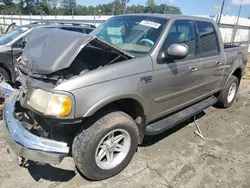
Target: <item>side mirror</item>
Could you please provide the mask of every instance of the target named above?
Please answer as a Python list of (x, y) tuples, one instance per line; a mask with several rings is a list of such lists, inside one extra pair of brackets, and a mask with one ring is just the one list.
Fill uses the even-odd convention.
[(167, 59), (181, 59), (185, 58), (188, 54), (188, 47), (186, 45), (180, 44), (171, 44), (167, 50)]

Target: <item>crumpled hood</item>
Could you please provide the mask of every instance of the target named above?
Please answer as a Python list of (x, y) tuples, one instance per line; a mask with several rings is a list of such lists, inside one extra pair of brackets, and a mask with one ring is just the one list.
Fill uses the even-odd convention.
[(133, 56), (110, 44), (94, 36), (81, 33), (67, 31), (56, 29), (46, 28), (48, 29), (34, 29), (28, 36), (26, 46), (24, 49), (22, 56), (20, 67), (33, 73), (44, 74), (50, 74), (59, 70), (69, 67), (82, 48), (89, 44), (94, 45), (106, 50), (113, 50), (123, 54), (131, 58), (135, 58)]

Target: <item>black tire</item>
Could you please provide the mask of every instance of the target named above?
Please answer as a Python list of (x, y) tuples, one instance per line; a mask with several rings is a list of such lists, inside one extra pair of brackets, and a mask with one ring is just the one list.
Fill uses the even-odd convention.
[[(10, 81), (10, 77), (8, 73), (4, 68), (0, 67), (0, 75), (2, 75), (3, 76), (5, 81)], [(0, 82), (1, 84), (1, 79)]]
[[(221, 108), (228, 108), (233, 104), (234, 100), (235, 100), (239, 85), (239, 81), (237, 77), (233, 76), (232, 75), (229, 79), (229, 80), (226, 85), (223, 91), (221, 91), (218, 97), (218, 101), (215, 106)], [(230, 101), (228, 101), (228, 97), (229, 91), (231, 87), (234, 84), (236, 84), (236, 92), (232, 100)]]
[[(122, 171), (130, 162), (133, 156), (137, 149), (138, 145), (138, 131), (137, 126), (134, 120), (130, 116), (125, 113), (120, 111), (115, 111), (117, 112), (112, 112), (105, 115), (99, 118), (94, 117), (90, 120), (91, 124), (88, 128), (79, 132), (76, 136), (73, 141), (72, 150), (72, 154), (76, 165), (78, 169), (87, 179), (94, 180), (101, 180), (106, 179), (115, 175)], [(127, 131), (131, 139), (131, 145), (126, 157), (124, 159), (119, 165), (111, 169), (105, 170), (101, 168), (97, 165), (95, 157), (96, 155), (96, 150), (99, 144), (104, 137), (110, 132), (117, 129), (121, 129)]]

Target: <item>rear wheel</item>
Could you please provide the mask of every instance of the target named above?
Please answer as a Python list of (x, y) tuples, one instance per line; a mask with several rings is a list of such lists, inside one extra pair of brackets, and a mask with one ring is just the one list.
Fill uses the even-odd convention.
[(129, 116), (123, 112), (118, 111), (116, 112), (112, 112), (108, 114), (96, 119), (94, 123), (88, 128), (78, 133), (73, 142), (72, 151), (73, 156), (76, 165), (83, 175), (92, 180), (100, 180), (108, 178), (115, 175), (120, 172), (128, 165), (132, 158), (138, 146), (138, 133), (137, 126), (134, 120)]
[(219, 95), (217, 104), (215, 106), (222, 108), (226, 108), (230, 107), (233, 103), (236, 97), (237, 92), (239, 84), (239, 81), (237, 77), (233, 76), (231, 76), (223, 91), (221, 91), (221, 93)]

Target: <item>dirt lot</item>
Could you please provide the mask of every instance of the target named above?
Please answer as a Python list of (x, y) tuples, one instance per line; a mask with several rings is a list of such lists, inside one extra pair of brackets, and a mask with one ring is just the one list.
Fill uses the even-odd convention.
[(206, 115), (200, 118), (198, 122), (205, 138), (204, 140), (194, 134), (195, 127), (193, 121), (185, 126), (181, 125), (177, 128), (155, 137), (148, 138), (144, 145), (139, 148), (131, 163), (122, 173), (111, 179), (99, 182), (91, 182), (84, 179), (77, 173), (75, 173), (72, 158), (67, 158), (59, 167), (53, 167), (48, 165), (42, 166), (31, 163), (27, 168), (17, 167), (6, 151), (6, 146), (3, 137), (2, 132), (0, 132), (0, 187), (5, 188), (14, 187), (27, 188), (31, 187), (40, 188), (57, 188), (80, 187), (88, 188), (98, 187), (102, 188), (107, 187), (111, 188), (116, 187), (144, 187), (155, 187), (157, 188), (164, 187), (217, 188), (250, 188), (250, 84), (250, 80), (244, 79), (242, 82), (237, 99), (232, 107), (225, 110), (210, 108), (205, 111)]

